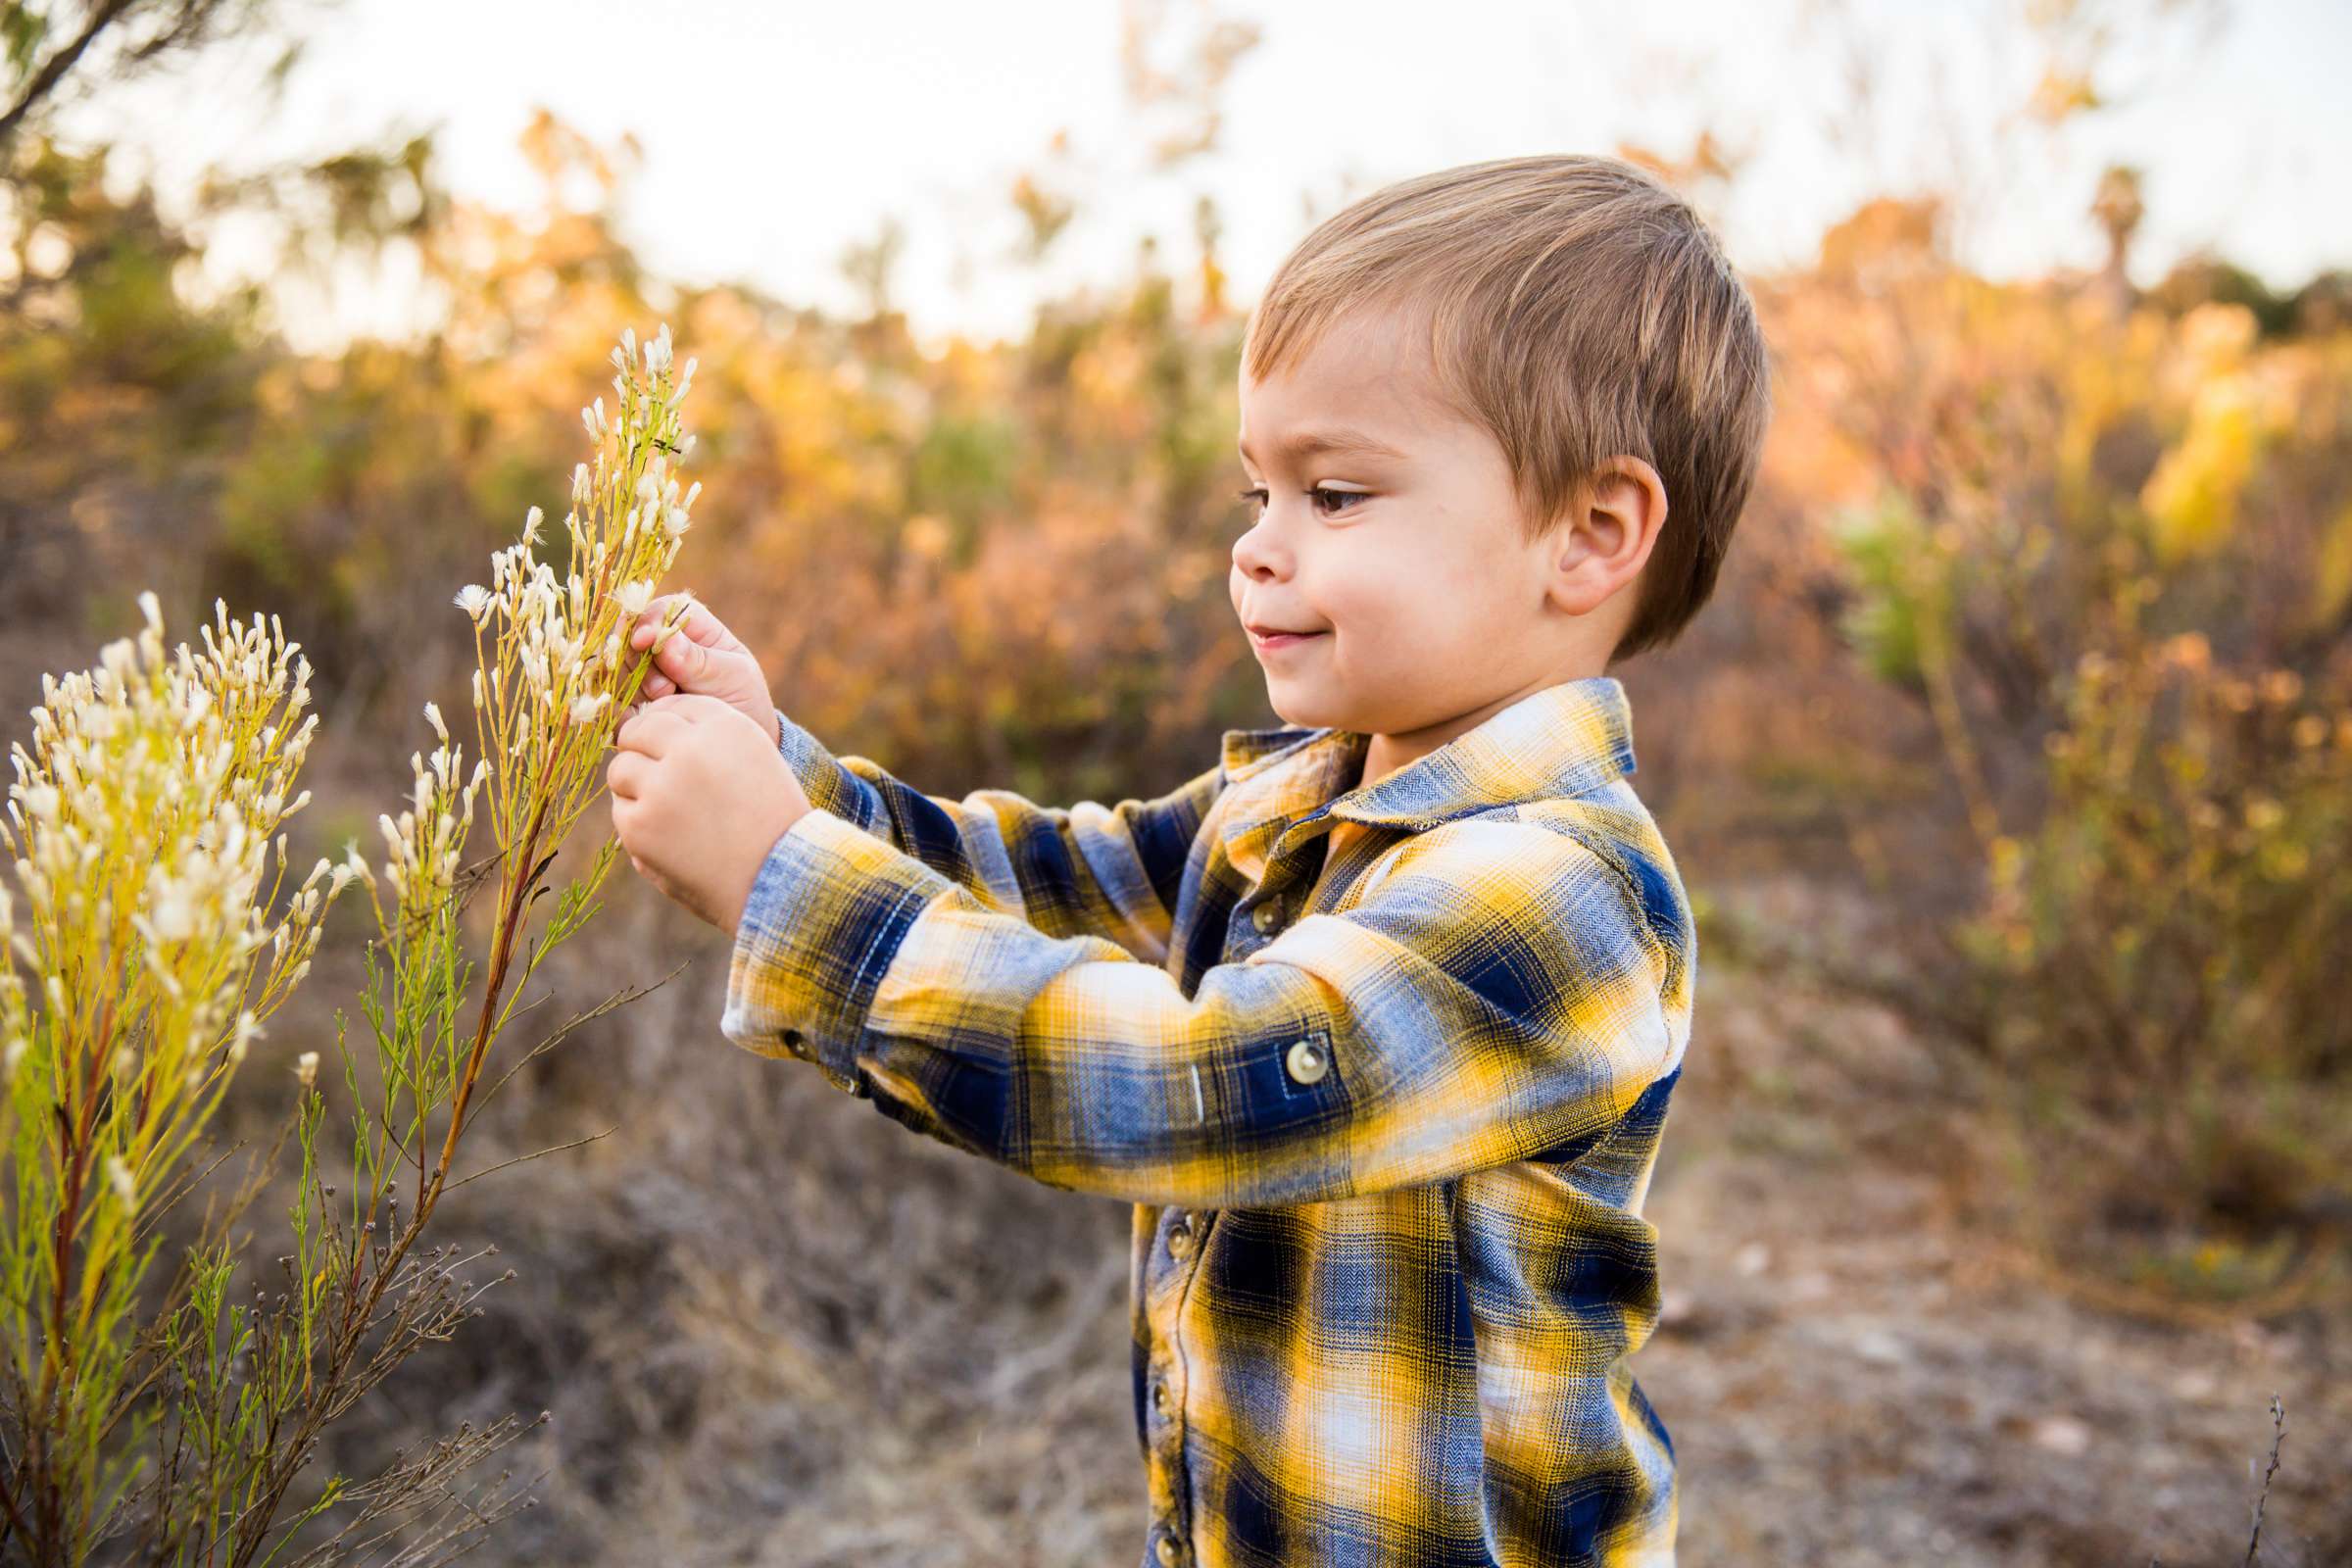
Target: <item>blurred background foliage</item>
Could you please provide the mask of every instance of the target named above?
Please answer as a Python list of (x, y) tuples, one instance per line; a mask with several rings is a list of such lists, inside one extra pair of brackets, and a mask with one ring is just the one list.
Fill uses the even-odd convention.
[[(1825, 235), (1811, 266), (1750, 278), (1776, 356), (1779, 403), (1764, 473), (1716, 602), (1678, 645), (1630, 668), (1642, 784), (1702, 903), (1702, 957), (1875, 1000), (1926, 1042), (1936, 1099), (2006, 1140), (1966, 1190), (1970, 1223), (2127, 1300), (2260, 1313), (2342, 1298), (2352, 1207), (2352, 274), (2331, 270), (2285, 289), (2207, 255), (2141, 288), (2127, 273), (2149, 172), (2115, 166), (2083, 201), (2108, 249), (2103, 269), (1995, 281), (1955, 261), (1935, 195), (1876, 196)], [(207, 185), (204, 211), (264, 210), (280, 221), (289, 271), (408, 246), (443, 309), (427, 333), (302, 355), (275, 334), (260, 291), (191, 288), (192, 237), (107, 174), (109, 149), (51, 140), (34, 87), (88, 7), (0, 6), (14, 106), (0, 138), (0, 697), (22, 713), (45, 670), (83, 662), (152, 585), (176, 622), (213, 599), (280, 612), (318, 665), (322, 840), (373, 819), (428, 697), (450, 702), (470, 648), (449, 596), (564, 478), (614, 331), (665, 319), (700, 366), (692, 412), (706, 495), (680, 569), (763, 656), (781, 704), (822, 736), (945, 795), (993, 784), (1055, 802), (1152, 793), (1196, 769), (1222, 728), (1274, 722), (1227, 601), (1237, 355), (1247, 309), (1220, 263), (1221, 217), (1205, 193), (1185, 235), (1142, 238), (1121, 284), (1048, 302), (1023, 338), (918, 349), (891, 296), (901, 234), (889, 228), (842, 257), (866, 308), (830, 316), (737, 285), (690, 287), (649, 272), (619, 232), (636, 149), (600, 143), (541, 113), (525, 134), (539, 195), (509, 211), (454, 195), (424, 135)], [(759, 1063), (717, 1060), (713, 974), (542, 1066), (503, 1129), (519, 1148), (620, 1113), (616, 1088), (666, 1091), (585, 1176), (526, 1168), (479, 1223), (547, 1275), (452, 1384), (490, 1408), (576, 1380), (552, 1516), (519, 1560), (775, 1513), (835, 1465), (966, 1489), (975, 1561), (1032, 1539), (1125, 1540), (1123, 1476), (1051, 1442), (973, 1471), (986, 1409), (1095, 1399), (1119, 1428), (1119, 1216), (996, 1183), (981, 1227), (952, 1229), (969, 1172), (937, 1152), (855, 1139)], [(1131, 6), (1127, 90), (1155, 109), (1165, 168), (1215, 142), (1219, 85), (1256, 34), (1232, 23), (1172, 67), (1146, 64), (1159, 7)], [(128, 35), (52, 82), (94, 81), (270, 19), (261, 6), (118, 7)], [(2096, 72), (2057, 7), (2039, 115), (2096, 114)], [(1740, 177), (1739, 155), (1707, 133), (1679, 155), (1621, 147), (1702, 198)], [(1048, 159), (1009, 189), (1035, 264), (1071, 216)], [(707, 1419), (719, 1386), (762, 1390), (793, 1410), (793, 1434)], [(644, 898), (610, 967), (699, 941)], [(1004, 1353), (965, 1354), (971, 1314), (1009, 1292), (1028, 1304)], [(887, 1494), (858, 1493), (839, 1541), (891, 1544)], [(917, 1271), (859, 1271), (874, 1231), (922, 1255)], [(784, 1132), (831, 1140), (821, 1156), (764, 1153)], [(1016, 1274), (990, 1234), (1027, 1237), (1032, 1269)]]

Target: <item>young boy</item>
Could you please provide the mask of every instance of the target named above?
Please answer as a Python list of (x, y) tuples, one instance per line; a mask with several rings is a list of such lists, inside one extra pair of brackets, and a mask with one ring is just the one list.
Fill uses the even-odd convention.
[(801, 1056), (897, 1121), (1054, 1186), (1133, 1200), (1133, 1390), (1151, 1500), (1146, 1566), (1672, 1564), (1677, 1506), (1670, 1439), (1628, 1368), (1657, 1318), (1655, 1232), (1640, 1215), (1690, 1028), (1695, 939), (1678, 869), (1636, 791), (1627, 696), (1606, 665), (1675, 636), (1707, 599), (1750, 485), (1768, 414), (1768, 359), (1749, 299), (1700, 219), (1658, 181), (1618, 160), (1556, 156), (1484, 162), (1392, 184), (1327, 220), (1281, 265), (1251, 319), (1241, 373), (1241, 455), (1255, 521), (1233, 545), (1230, 590), (1284, 727), (1226, 732), (1219, 761), (1161, 798), (1046, 808), (1002, 789), (932, 798), (777, 714), (754, 658), (704, 610), (663, 645), (646, 703), (621, 725), (609, 774), (616, 832), (642, 874), (734, 938), (723, 1032), (755, 1053)]

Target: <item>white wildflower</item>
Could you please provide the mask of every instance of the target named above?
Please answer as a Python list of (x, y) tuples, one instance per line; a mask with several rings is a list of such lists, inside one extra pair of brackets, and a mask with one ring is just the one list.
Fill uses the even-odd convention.
[(195, 928), (195, 915), (188, 899), (181, 891), (174, 888), (157, 901), (151, 919), (158, 940), (166, 942), (185, 942), (193, 935)]
[(539, 530), (544, 517), (543, 509), (534, 505), (527, 512), (522, 539), (524, 543), (534, 545), (540, 542)]
[(458, 592), (454, 602), (478, 625), (485, 619), (493, 604), (493, 597), (487, 589), (477, 584), (468, 584)]
[(130, 1169), (119, 1155), (109, 1155), (106, 1162), (106, 1173), (113, 1190), (124, 1208), (135, 1208), (137, 1198), (135, 1183)]
[(262, 1035), (263, 1031), (251, 1009), (245, 1009), (240, 1014), (227, 1053), (227, 1061), (231, 1066), (241, 1063), (247, 1053), (251, 1042)]
[(439, 738), (445, 743), (449, 741), (449, 734), (438, 707), (434, 702), (428, 701), (423, 706), (423, 712), (429, 724)]
[(298, 1056), (295, 1069), (299, 1084), (306, 1090), (312, 1087), (316, 1079), (319, 1059), (318, 1051), (306, 1051)]
[(624, 583), (615, 596), (622, 615), (632, 622), (641, 614), (650, 603), (653, 595), (653, 584), (640, 580)]
[(611, 694), (602, 692), (579, 698), (572, 704), (569, 714), (572, 723), (576, 725), (591, 723), (611, 702)]

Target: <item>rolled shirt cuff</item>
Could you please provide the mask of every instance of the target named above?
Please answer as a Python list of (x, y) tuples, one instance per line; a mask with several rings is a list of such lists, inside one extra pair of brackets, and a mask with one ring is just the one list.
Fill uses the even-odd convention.
[(859, 1077), (856, 1059), (876, 991), (914, 921), (932, 901), (955, 886), (951, 879), (821, 808), (806, 812), (772, 845), (756, 877), (735, 936), (721, 1029), (737, 1045), (763, 1055), (797, 1055), (816, 1062), (837, 1087), (860, 1096), (870, 1093)]

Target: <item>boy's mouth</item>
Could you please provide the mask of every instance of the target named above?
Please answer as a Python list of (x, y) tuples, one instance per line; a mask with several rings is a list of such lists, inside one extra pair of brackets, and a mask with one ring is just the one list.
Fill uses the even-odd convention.
[(1247, 629), (1254, 647), (1262, 653), (1296, 646), (1326, 634), (1324, 630), (1308, 631), (1292, 631), (1250, 625)]

